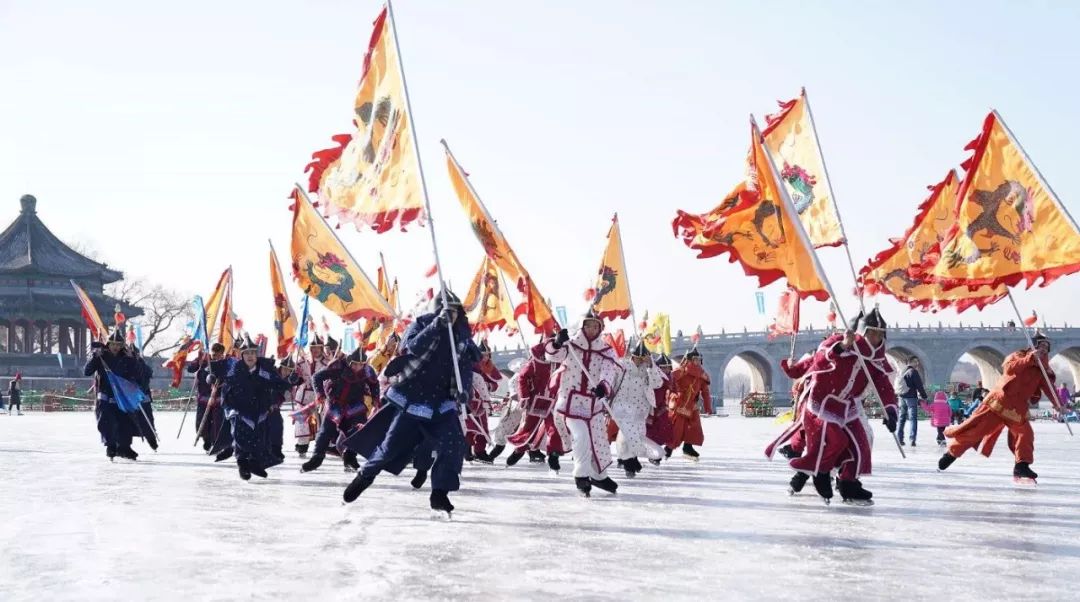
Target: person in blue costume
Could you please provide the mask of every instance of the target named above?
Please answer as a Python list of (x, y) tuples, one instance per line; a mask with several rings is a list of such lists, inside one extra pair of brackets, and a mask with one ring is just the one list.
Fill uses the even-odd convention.
[(147, 398), (141, 403), (141, 410), (131, 416), (137, 429), (137, 435), (142, 437), (155, 453), (158, 448), (158, 441), (153, 412), (151, 382), (153, 375), (153, 369), (141, 354), (140, 348), (132, 344), (130, 350), (135, 368), (136, 377), (135, 382)]
[(278, 361), (278, 375), (290, 384), (290, 388), (286, 390), (275, 390), (273, 396), (273, 404), (270, 409), (269, 420), (269, 427), (270, 445), (273, 455), (283, 462), (285, 458), (283, 451), (284, 420), (281, 414), (281, 410), (287, 400), (291, 400), (296, 388), (301, 384), (302, 380), (295, 372), (296, 364), (292, 357), (288, 356)]
[(138, 382), (138, 368), (134, 359), (125, 347), (123, 330), (118, 327), (113, 331), (105, 344), (96, 341), (91, 344), (92, 354), (84, 366), (84, 375), (94, 377), (96, 390), (95, 416), (97, 421), (97, 429), (106, 448), (106, 453), (110, 461), (117, 457), (135, 461), (138, 455), (131, 446), (136, 427), (132, 416), (122, 410), (119, 406), (107, 376), (110, 371), (120, 377), (133, 382)]
[(211, 446), (207, 453), (215, 456), (215, 462), (222, 462), (233, 457), (234, 449), (231, 429), (223, 402), (223, 386), (225, 377), (233, 363), (241, 359), (241, 350), (245, 341), (239, 337), (233, 340), (232, 348), (226, 356), (219, 360), (211, 360), (209, 367), (208, 383), (217, 385), (216, 394), (212, 393), (208, 408), (209, 416), (205, 419), (206, 424), (203, 431), (203, 436), (211, 439)]
[(195, 420), (196, 428), (200, 429), (198, 437), (203, 440), (203, 450), (209, 452), (213, 442), (213, 438), (207, 434), (208, 428), (204, 421), (213, 390), (207, 379), (212, 361), (221, 361), (225, 356), (225, 347), (219, 341), (211, 345), (209, 357), (205, 352), (200, 352), (198, 358), (186, 365), (186, 372), (195, 375), (195, 384), (197, 405)]
[[(383, 398), (385, 402), (355, 437), (357, 447), (349, 447), (367, 459), (342, 496), (346, 504), (354, 501), (385, 470), (397, 475), (412, 461), (420, 449), (430, 446), (435, 459), (431, 467), (431, 509), (449, 514), (454, 509), (447, 494), (460, 488), (459, 476), (464, 461), (465, 443), (459, 412), (465, 411), (470, 394), (472, 369), (480, 358), (479, 350), (472, 340), (470, 328), (460, 300), (449, 290), (437, 296), (432, 312), (417, 317), (404, 333), (398, 356), (384, 369), (384, 376), (390, 378), (390, 384)], [(455, 354), (458, 361), (456, 372), (453, 360)], [(457, 375), (467, 379), (458, 383)]]
[[(336, 359), (327, 367), (315, 373), (313, 377), (315, 390), (324, 403), (323, 420), (316, 437), (312, 455), (301, 467), (301, 472), (315, 471), (322, 463), (329, 447), (336, 444), (339, 438), (349, 436), (367, 420), (368, 410), (379, 397), (378, 376), (368, 364), (366, 354), (362, 348), (357, 348), (349, 356)], [(345, 470), (357, 470), (359, 466), (356, 451), (341, 449)]]

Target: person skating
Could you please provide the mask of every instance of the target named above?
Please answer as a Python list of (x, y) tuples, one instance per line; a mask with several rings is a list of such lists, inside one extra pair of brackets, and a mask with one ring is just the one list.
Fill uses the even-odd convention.
[[(366, 354), (362, 348), (357, 348), (349, 356), (338, 359), (313, 376), (315, 388), (324, 404), (322, 424), (318, 432), (311, 457), (302, 465), (301, 472), (315, 471), (324, 461), (327, 450), (339, 440), (339, 436), (347, 437), (367, 419), (368, 409), (379, 396), (379, 388), (377, 374), (367, 363)], [(340, 449), (345, 470), (355, 470), (359, 468), (356, 452)]]
[(660, 387), (653, 391), (654, 401), (654, 407), (646, 423), (646, 440), (649, 462), (655, 465), (659, 465), (666, 455), (665, 447), (670, 441), (672, 437), (672, 426), (667, 403), (671, 385), (672, 361), (666, 354), (660, 354), (655, 361), (656, 365), (660, 372), (662, 382)]
[(491, 437), (492, 449), (486, 453), (488, 460), (493, 461), (499, 457), (505, 450), (508, 441), (508, 437), (520, 427), (525, 415), (524, 408), (517, 394), (517, 373), (506, 371), (501, 371), (504, 378), (508, 378), (508, 384), (509, 394), (506, 399), (506, 411), (495, 427), (489, 430)]
[(944, 446), (946, 442), (943, 430), (951, 424), (952, 412), (946, 395), (944, 391), (939, 391), (935, 393), (933, 403), (927, 403), (924, 401), (920, 406), (931, 416), (931, 426), (937, 429), (937, 442), (939, 446)]
[[(944, 433), (948, 441), (946, 453), (939, 459), (938, 470), (945, 470), (969, 449), (977, 447), (982, 454), (989, 457), (1002, 430), (1007, 428), (1009, 448), (1013, 451), (1015, 462), (1013, 475), (1016, 480), (1035, 480), (1037, 475), (1030, 467), (1034, 460), (1034, 434), (1028, 418), (1029, 403), (1037, 402), (1043, 395), (1057, 408), (1059, 404), (1053, 385), (1055, 376), (1049, 365), (1050, 339), (1038, 332), (1033, 338), (1035, 349), (1027, 348), (1011, 353), (1003, 362), (1003, 374), (997, 385), (988, 393), (973, 414), (959, 425), (949, 426)], [(1043, 369), (1050, 380), (1049, 384), (1043, 374)]]
[(672, 450), (681, 446), (684, 456), (697, 462), (700, 455), (693, 447), (703, 445), (704, 439), (698, 402), (699, 397), (706, 415), (712, 415), (711, 395), (709, 390), (710, 378), (702, 366), (702, 358), (696, 346), (685, 354), (678, 367), (672, 371), (669, 398), (669, 414), (672, 425), (672, 437), (666, 449), (666, 456), (670, 456)]
[(241, 359), (244, 342), (243, 338), (235, 338), (232, 347), (222, 359), (210, 361), (208, 381), (213, 384), (211, 398), (208, 404), (208, 416), (206, 430), (204, 434), (211, 439), (211, 446), (207, 453), (215, 457), (214, 462), (223, 462), (233, 457), (234, 449), (232, 434), (232, 430), (223, 401), (223, 393), (222, 386), (230, 367)]
[(491, 360), (491, 350), (483, 340), (479, 346), (480, 360), (474, 367), (472, 373), (472, 391), (469, 403), (468, 412), (465, 416), (466, 441), (469, 447), (466, 453), (466, 460), (475, 460), (489, 464), (493, 462), (486, 452), (487, 446), (490, 441), (490, 432), (488, 418), (491, 408), (491, 393), (498, 388), (503, 377)]
[(273, 389), (273, 404), (270, 409), (268, 426), (271, 451), (278, 460), (285, 461), (285, 456), (283, 451), (284, 425), (284, 420), (281, 413), (286, 401), (292, 399), (296, 388), (300, 387), (301, 381), (295, 373), (295, 362), (292, 357), (288, 356), (278, 361), (278, 375), (291, 386), (287, 389)]
[(97, 422), (97, 428), (109, 459), (117, 457), (130, 460), (136, 460), (138, 455), (131, 446), (136, 427), (131, 416), (120, 408), (107, 375), (110, 371), (116, 375), (134, 383), (137, 378), (137, 367), (130, 353), (126, 350), (123, 330), (118, 327), (112, 332), (106, 344), (95, 341), (91, 345), (92, 354), (84, 366), (84, 375), (94, 377), (96, 392), (95, 415)]
[(159, 445), (153, 413), (153, 395), (151, 387), (151, 380), (153, 376), (153, 369), (141, 354), (141, 350), (136, 345), (130, 345), (130, 351), (135, 367), (136, 383), (145, 396), (145, 400), (141, 404), (140, 411), (132, 415), (138, 436), (142, 437), (151, 449), (156, 452)]
[(559, 349), (567, 342), (568, 336), (564, 330), (553, 336), (549, 336), (530, 349), (528, 358), (516, 376), (516, 393), (524, 412), (523, 420), (516, 431), (507, 437), (507, 441), (516, 448), (506, 460), (508, 466), (513, 466), (528, 452), (531, 463), (549, 461), (549, 468), (556, 470), (560, 469), (559, 456), (568, 451), (564, 446), (564, 442), (555, 425), (553, 413), (555, 395), (551, 388), (552, 365), (547, 359), (546, 350), (549, 346), (554, 349)]
[(186, 371), (194, 375), (197, 406), (195, 420), (197, 431), (197, 439), (201, 438), (203, 442), (202, 447), (205, 452), (209, 452), (213, 442), (212, 437), (207, 434), (209, 430), (206, 425), (207, 409), (214, 389), (207, 381), (210, 369), (210, 362), (223, 360), (225, 353), (225, 346), (218, 341), (211, 345), (209, 356), (202, 351), (197, 358), (186, 365)]
[(622, 369), (611, 404), (611, 416), (619, 428), (615, 441), (618, 460), (628, 478), (634, 478), (642, 469), (639, 457), (647, 457), (651, 460), (660, 460), (664, 451), (647, 446), (646, 424), (655, 406), (655, 391), (663, 387), (663, 378), (643, 341), (639, 341), (628, 357), (622, 361)]
[(293, 400), (299, 411), (293, 413), (292, 418), (294, 424), (295, 448), (300, 458), (306, 458), (310, 443), (319, 430), (321, 405), (318, 401), (318, 395), (314, 386), (313, 374), (330, 366), (331, 358), (326, 351), (326, 343), (320, 335), (315, 332), (307, 353), (301, 352), (296, 367), (296, 374), (303, 383), (295, 390)]
[(21, 408), (21, 391), (20, 387), (21, 379), (21, 374), (16, 374), (14, 378), (9, 382), (8, 391), (8, 396), (9, 400), (8, 407), (8, 414), (22, 415)]

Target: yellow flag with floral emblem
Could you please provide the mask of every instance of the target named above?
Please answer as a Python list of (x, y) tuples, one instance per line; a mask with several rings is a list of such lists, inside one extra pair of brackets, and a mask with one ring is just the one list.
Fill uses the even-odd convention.
[(1062, 276), (1080, 271), (1080, 232), (1056, 196), (1043, 179), (997, 112), (991, 112), (985, 120), (981, 135), (968, 146), (974, 155), (965, 164), (966, 176), (958, 194), (954, 223), (936, 251), (928, 254), (926, 279), (939, 283), (947, 289), (964, 285), (971, 291), (983, 286), (1012, 286), (1022, 281), (1029, 287), (1041, 279), (1041, 287)]
[(489, 257), (485, 256), (463, 302), (469, 323), (474, 333), (502, 329), (514, 331), (515, 320), (514, 309), (507, 292), (504, 288), (497, 267)]
[(284, 285), (284, 281), (274, 247), (271, 243), (270, 250), (270, 270), (273, 300), (274, 304), (274, 317), (273, 324), (277, 339), (277, 358), (283, 358), (288, 355), (294, 342), (298, 328), (297, 318), (288, 300)]
[(642, 339), (648, 350), (653, 353), (662, 353), (669, 356), (671, 355), (671, 345), (670, 320), (667, 314), (659, 313), (647, 323), (646, 327), (641, 334)]
[(597, 275), (595, 284), (588, 294), (591, 298), (592, 311), (599, 319), (623, 319), (631, 316), (632, 308), (629, 285), (626, 275), (626, 268), (617, 213), (613, 218), (607, 237), (607, 243)]

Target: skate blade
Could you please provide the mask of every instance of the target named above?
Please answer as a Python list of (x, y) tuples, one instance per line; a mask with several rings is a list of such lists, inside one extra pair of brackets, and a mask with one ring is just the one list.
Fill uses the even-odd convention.
[(435, 521), (448, 522), (452, 522), (452, 511), (438, 510), (433, 509), (429, 511), (431, 520)]
[(688, 460), (695, 463), (700, 461), (700, 458), (698, 457), (691, 456), (684, 454), (683, 457)]
[(1037, 486), (1037, 480), (1025, 477), (1014, 477), (1013, 482), (1018, 486), (1025, 488), (1032, 488)]
[(874, 504), (873, 500), (843, 500), (843, 503), (846, 505), (858, 507), (864, 507), (873, 506)]
[(830, 506), (831, 504), (831, 499), (827, 498), (823, 498), (823, 502), (825, 506)]

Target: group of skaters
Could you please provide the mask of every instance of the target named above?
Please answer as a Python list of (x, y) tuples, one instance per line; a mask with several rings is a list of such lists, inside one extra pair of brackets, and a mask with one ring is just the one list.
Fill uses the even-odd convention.
[(1034, 434), (1029, 421), (1028, 406), (1045, 396), (1061, 412), (1059, 394), (1054, 388), (1055, 376), (1049, 364), (1051, 341), (1044, 335), (1036, 332), (1031, 346), (1012, 353), (1004, 361), (1002, 378), (992, 390), (987, 391), (972, 413), (958, 421), (944, 392), (929, 405), (916, 360), (910, 363), (900, 380), (897, 392), (892, 385), (893, 370), (885, 355), (887, 326), (877, 307), (866, 314), (860, 313), (846, 331), (828, 337), (812, 352), (795, 361), (783, 360), (780, 367), (793, 381), (794, 422), (764, 450), (770, 459), (780, 452), (795, 472), (789, 483), (789, 493), (795, 495), (809, 482), (827, 504), (837, 490), (845, 504), (872, 505), (872, 492), (864, 487), (860, 478), (871, 474), (873, 433), (862, 402), (873, 395), (881, 405), (884, 425), (903, 447), (903, 419), (911, 420), (911, 447), (915, 446), (919, 405), (930, 412), (933, 426), (938, 429), (938, 441), (946, 450), (936, 464), (942, 472), (973, 447), (988, 458), (1003, 430), (1015, 460), (1013, 476), (1018, 482), (1033, 483), (1037, 476), (1030, 466), (1034, 459)]

